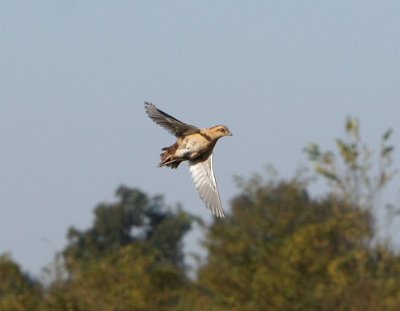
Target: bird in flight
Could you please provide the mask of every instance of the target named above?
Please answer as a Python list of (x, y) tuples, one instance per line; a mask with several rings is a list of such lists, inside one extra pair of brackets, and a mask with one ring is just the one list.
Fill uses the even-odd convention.
[(162, 148), (160, 167), (165, 166), (172, 168), (177, 168), (182, 161), (189, 161), (189, 167), (193, 181), (200, 197), (205, 203), (207, 208), (214, 214), (219, 217), (224, 217), (222, 206), (216, 181), (213, 170), (213, 149), (219, 138), (233, 135), (225, 125), (219, 125), (208, 128), (199, 128), (195, 126), (184, 123), (157, 108), (151, 103), (145, 102), (145, 109), (148, 116), (156, 123), (178, 138), (172, 146)]

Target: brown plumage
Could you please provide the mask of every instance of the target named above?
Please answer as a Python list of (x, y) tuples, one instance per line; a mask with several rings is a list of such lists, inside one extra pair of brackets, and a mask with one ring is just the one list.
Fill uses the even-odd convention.
[(219, 138), (232, 135), (228, 128), (223, 125), (219, 125), (208, 128), (201, 129), (195, 126), (184, 123), (164, 112), (156, 108), (153, 104), (145, 102), (145, 111), (152, 120), (177, 137), (177, 141), (172, 145), (168, 147), (162, 148), (160, 167), (165, 166), (172, 168), (177, 168), (182, 161), (189, 161), (189, 166), (192, 177), (200, 197), (214, 214), (220, 217), (224, 217), (216, 181), (213, 171), (212, 160), (212, 152), (215, 145)]

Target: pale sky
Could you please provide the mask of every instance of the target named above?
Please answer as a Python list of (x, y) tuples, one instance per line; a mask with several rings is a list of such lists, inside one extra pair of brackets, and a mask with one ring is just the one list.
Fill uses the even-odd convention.
[(93, 219), (92, 209), (100, 202), (113, 202), (115, 189), (122, 184), (139, 188), (150, 195), (163, 194), (169, 204), (182, 203), (185, 209), (210, 220), (209, 212), (197, 195), (185, 164), (175, 171), (158, 167), (160, 148), (174, 143), (174, 137), (150, 121), (144, 113), (143, 101), (151, 101), (161, 109), (181, 120), (200, 127), (226, 124), (235, 136), (222, 139), (215, 148), (214, 168), (225, 210), (229, 211), (229, 200), (239, 192), (233, 180), (234, 175), (248, 176), (263, 169), (270, 162), (285, 176), (291, 176), (299, 165), (307, 161), (301, 149), (312, 141), (331, 148), (333, 140), (342, 134), (345, 116), (351, 115), (359, 118), (365, 139), (377, 146), (381, 133), (390, 126), (395, 130), (394, 140), (398, 148), (400, 107), (400, 1), (91, 1), (66, 0), (36, 1), (0, 0), (0, 253), (8, 252), (28, 272), (39, 275), (43, 267), (52, 261), (54, 254), (65, 246), (67, 229), (71, 226), (87, 230)]

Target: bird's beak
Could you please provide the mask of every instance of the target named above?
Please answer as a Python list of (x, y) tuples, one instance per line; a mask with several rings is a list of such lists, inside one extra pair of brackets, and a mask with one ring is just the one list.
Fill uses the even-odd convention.
[(233, 136), (233, 135), (230, 131), (229, 133), (228, 131), (227, 136)]

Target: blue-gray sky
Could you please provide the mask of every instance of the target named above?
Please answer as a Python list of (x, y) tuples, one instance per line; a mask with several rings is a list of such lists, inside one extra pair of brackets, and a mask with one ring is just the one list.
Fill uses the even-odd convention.
[(210, 219), (209, 214), (195, 192), (186, 166), (175, 171), (157, 168), (160, 148), (172, 143), (174, 138), (150, 121), (144, 113), (143, 101), (150, 101), (179, 119), (198, 126), (226, 124), (235, 136), (220, 141), (215, 150), (214, 164), (223, 203), (228, 211), (229, 201), (238, 191), (233, 180), (233, 174), (249, 176), (271, 162), (283, 175), (291, 175), (305, 158), (300, 149), (312, 141), (327, 146), (341, 134), (345, 117), (351, 115), (359, 117), (365, 139), (375, 145), (385, 128), (393, 127), (398, 141), (400, 105), (400, 3), (396, 1), (114, 1), (43, 0), (32, 1), (0, 0), (0, 253), (11, 252), (13, 257), (27, 271), (38, 274), (43, 266), (51, 261), (55, 252), (65, 246), (67, 227), (87, 228), (93, 219), (92, 210), (100, 202), (113, 200), (113, 193), (119, 184), (138, 187), (150, 194), (164, 193), (168, 204), (180, 203), (192, 212)]

